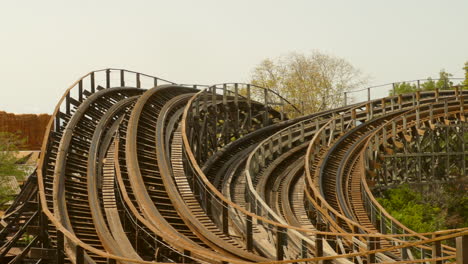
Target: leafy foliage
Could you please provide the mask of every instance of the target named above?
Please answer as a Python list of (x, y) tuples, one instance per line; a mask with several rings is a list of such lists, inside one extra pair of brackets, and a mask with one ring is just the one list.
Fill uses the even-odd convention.
[[(442, 69), (439, 73), (439, 79), (435, 80), (429, 77), (428, 79), (420, 84), (419, 89), (417, 84), (404, 82), (395, 84), (395, 91), (390, 92), (391, 95), (398, 94), (412, 93), (419, 90), (424, 91), (432, 91), (437, 89), (442, 90), (452, 89), (456, 85), (449, 79), (454, 76)], [(466, 62), (464, 67), (465, 73), (465, 77), (464, 81), (459, 83), (457, 86), (460, 86), (464, 89), (468, 89), (468, 62)]]
[(465, 64), (463, 70), (464, 68), (465, 74), (465, 79), (463, 83), (464, 86), (467, 87), (468, 87), (468, 60)]
[(301, 106), (306, 114), (336, 107), (343, 105), (343, 92), (348, 91), (365, 84), (366, 80), (360, 71), (344, 59), (315, 51), (308, 55), (296, 53), (291, 53), (275, 59), (265, 59), (253, 69), (251, 83), (274, 90), (282, 96), (297, 106)]
[[(402, 94), (411, 93), (415, 91), (417, 91), (417, 86), (414, 84), (403, 82), (401, 83), (396, 83), (395, 86), (395, 94)], [(393, 91), (391, 91), (391, 95), (393, 95)]]
[(22, 139), (17, 135), (6, 132), (0, 132), (0, 206), (2, 206), (6, 203), (12, 199), (14, 194), (12, 189), (6, 184), (7, 180), (7, 176), (15, 176), (19, 180), (23, 180), (25, 176), (26, 172), (22, 167), (17, 164), (18, 160), (17, 156), (19, 147), (26, 141)]
[(458, 228), (468, 226), (468, 196), (464, 190), (466, 186), (466, 177), (461, 177), (458, 181), (449, 184), (433, 186), (425, 191), (417, 191), (410, 188), (407, 184), (391, 189), (384, 191), (381, 197), (377, 198), (378, 202), (394, 217), (404, 225), (417, 232), (430, 232), (447, 228)]

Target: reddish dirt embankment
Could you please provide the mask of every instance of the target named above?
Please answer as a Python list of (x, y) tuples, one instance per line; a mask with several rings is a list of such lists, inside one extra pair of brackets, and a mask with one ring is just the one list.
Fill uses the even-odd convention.
[(46, 114), (19, 114), (7, 113), (3, 111), (0, 111), (0, 132), (8, 132), (18, 134), (22, 138), (26, 139), (25, 145), (21, 147), (21, 150), (40, 150), (47, 125), (51, 117), (50, 115)]

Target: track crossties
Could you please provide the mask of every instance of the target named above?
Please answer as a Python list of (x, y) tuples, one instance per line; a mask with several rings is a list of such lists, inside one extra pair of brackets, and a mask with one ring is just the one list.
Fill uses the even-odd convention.
[(183, 85), (141, 73), (118, 69), (105, 69), (87, 74), (73, 84), (59, 101), (48, 125), (37, 168), (27, 181), (2, 220), (0, 256), (2, 263), (259, 263), (306, 263), (318, 261), (340, 263), (417, 263), (435, 261), (439, 263), (455, 261), (457, 252), (451, 241), (456, 237), (467, 238), (467, 229), (440, 231), (436, 233), (420, 234), (408, 229), (385, 211), (374, 198), (371, 190), (390, 188), (403, 182), (420, 184), (449, 181), (458, 175), (466, 175), (465, 111), (468, 93), (463, 90), (432, 91), (386, 97), (290, 119), (284, 109), (299, 110), (278, 94), (270, 90), (250, 84), (232, 83), (211, 86)]

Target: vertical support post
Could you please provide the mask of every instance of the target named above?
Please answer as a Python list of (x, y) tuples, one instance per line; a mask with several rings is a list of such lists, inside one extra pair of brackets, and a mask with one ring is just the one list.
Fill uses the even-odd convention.
[(158, 86), (158, 78), (154, 78), (153, 80), (154, 84), (154, 87)]
[[(359, 240), (359, 237), (355, 236), (357, 237), (353, 237), (352, 241), (352, 248), (353, 252), (359, 252), (359, 245), (353, 241), (354, 240)], [(353, 226), (353, 233), (355, 234), (359, 234), (359, 228), (357, 226)], [(356, 255), (354, 258), (353, 256), (353, 261), (355, 264), (359, 263), (358, 257)]]
[(305, 133), (305, 127), (304, 122), (301, 122), (300, 125), (300, 142), (304, 142), (305, 138), (304, 139)]
[(386, 234), (387, 233), (385, 221), (385, 215), (382, 214), (382, 211), (380, 211), (380, 231), (382, 234)]
[(381, 105), (382, 113), (385, 114), (386, 114), (386, 100), (384, 97), (381, 101)]
[(285, 229), (281, 227), (277, 227), (277, 237), (276, 250), (277, 260), (283, 260), (284, 258), (284, 250), (285, 234), (284, 235)]
[(209, 88), (213, 90), (211, 90), (211, 106), (213, 117), (210, 118), (210, 121), (212, 121), (214, 131), (213, 132), (215, 133), (212, 133), (212, 140), (214, 148), (216, 148), (217, 144), (217, 133), (218, 135), (217, 127), (218, 123), (217, 112), (217, 101), (216, 86), (213, 86)]
[[(432, 247), (432, 258), (438, 258), (442, 256), (442, 251), (441, 242), (440, 240), (438, 241), (434, 241)], [(441, 260), (435, 260), (437, 261), (433, 261), (432, 264), (441, 264), (444, 262)], [(437, 236), (438, 235), (433, 235), (432, 238), (436, 238)]]
[(108, 68), (106, 71), (106, 88), (110, 88), (110, 71)]
[(398, 94), (398, 99), (399, 109), (402, 109), (403, 98), (401, 94), (399, 96)]
[[(323, 234), (316, 234), (316, 248), (315, 257), (322, 257), (323, 255)], [(321, 262), (319, 261), (315, 262), (318, 264)]]
[[(42, 206), (40, 202), (38, 202), (38, 207), (37, 207), (39, 214), (39, 229), (40, 227), (39, 233), (39, 237), (40, 245), (44, 248), (49, 247), (49, 239), (47, 235), (48, 227), (48, 219), (44, 212), (42, 210)], [(40, 198), (38, 193), (37, 196), (38, 201), (40, 201)]]
[(421, 93), (419, 90), (417, 91), (416, 92), (416, 105), (420, 106), (418, 105), (420, 105)]
[(66, 114), (69, 115), (70, 115), (70, 92), (67, 92), (66, 97), (66, 103), (65, 101), (66, 109)]
[(223, 107), (226, 107), (227, 105), (227, 85), (225, 84), (223, 84), (223, 92), (222, 99)]
[(381, 220), (379, 218), (375, 217), (375, 226), (378, 231), (381, 232)]
[[(368, 250), (372, 250), (371, 251), (376, 249), (375, 246), (375, 238), (373, 237), (369, 237), (368, 240)], [(374, 263), (376, 262), (376, 258), (375, 253), (370, 253), (368, 256), (368, 263)]]
[(81, 103), (83, 100), (83, 82), (81, 79), (78, 84), (78, 99)]
[(463, 235), (465, 236), (457, 237), (456, 240), (456, 257), (457, 263), (464, 264), (468, 264), (468, 235)]
[(266, 89), (264, 89), (264, 102), (265, 106), (264, 111), (265, 111), (264, 116), (263, 125), (266, 126), (268, 125), (269, 121), (269, 115), (268, 98), (268, 90)]
[(357, 118), (356, 114), (356, 110), (354, 109), (352, 109), (351, 113), (352, 123), (353, 127), (355, 127), (357, 123), (356, 117)]
[(136, 86), (137, 88), (141, 88), (141, 86), (140, 73), (137, 73), (136, 76)]
[[(408, 250), (410, 249), (406, 248), (401, 248), (402, 261), (403, 260), (407, 260), (409, 259)], [(405, 241), (405, 239), (403, 236), (403, 241)]]
[[(239, 128), (239, 96), (238, 83), (235, 83), (234, 86), (234, 107), (235, 105), (234, 114), (234, 124), (236, 128)], [(235, 129), (235, 133), (237, 139), (238, 136), (238, 133), (239, 129)]]
[(59, 264), (63, 264), (64, 262), (64, 237), (63, 233), (59, 230), (57, 230), (57, 246), (56, 263)]
[(229, 117), (229, 108), (227, 102), (227, 92), (228, 94), (227, 85), (223, 83), (222, 98), (222, 114), (223, 122), (221, 131), (221, 137), (223, 141), (226, 146), (230, 141), (230, 136), (229, 138), (231, 126), (232, 127), (228, 121)]
[(91, 93), (94, 93), (95, 91), (95, 74), (93, 71), (90, 76), (90, 85)]
[(48, 219), (44, 212), (42, 210), (39, 201), (39, 208), (40, 212), (39, 217), (40, 224), (39, 225), (40, 229), (39, 234), (42, 247), (47, 248), (45, 247), (49, 247), (49, 239), (47, 235), (48, 227)]
[(394, 83), (392, 83), (392, 92), (393, 90), (392, 95), (395, 96), (396, 96), (396, 84)]
[(188, 250), (184, 250), (182, 263), (191, 263), (191, 258), (190, 260), (191, 252)]
[(252, 126), (252, 118), (251, 101), (251, 89), (250, 84), (247, 84), (247, 98), (248, 114), (247, 118), (248, 130), (250, 130)]
[(347, 106), (347, 92), (344, 92), (344, 106)]
[(210, 195), (208, 190), (206, 189), (208, 188), (203, 188), (204, 192), (204, 197), (205, 211), (207, 216), (211, 216), (212, 214), (212, 209), (211, 211), (212, 204), (210, 200)]
[(55, 132), (59, 132), (60, 130), (60, 118), (58, 114), (55, 119)]
[(369, 102), (371, 99), (371, 97), (370, 88), (367, 88), (367, 98)]
[(84, 251), (82, 247), (78, 245), (76, 247), (76, 264), (83, 264), (84, 262)]
[(222, 228), (223, 232), (225, 235), (229, 235), (229, 220), (228, 205), (224, 200), (222, 204), (223, 205), (222, 212)]
[[(252, 216), (248, 215), (246, 217), (246, 247), (248, 251), (253, 251), (253, 231)], [(248, 211), (250, 211), (250, 202), (246, 204)]]
[(305, 259), (306, 258), (308, 257), (308, 252), (307, 245), (306, 241), (302, 239), (301, 242), (301, 258)]
[(121, 87), (125, 87), (125, 81), (124, 70), (120, 70), (120, 85)]

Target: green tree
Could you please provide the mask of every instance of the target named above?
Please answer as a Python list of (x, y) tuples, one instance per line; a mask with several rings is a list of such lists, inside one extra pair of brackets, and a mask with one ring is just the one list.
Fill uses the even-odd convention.
[(413, 190), (407, 185), (402, 185), (400, 187), (388, 190), (383, 193), (382, 197), (377, 198), (378, 202), (395, 218), (403, 224), (414, 231), (419, 232), (431, 232), (445, 228), (444, 219), (445, 221), (445, 214), (443, 213), (441, 208), (425, 203), (422, 195), (418, 192)]
[(418, 232), (429, 232), (447, 228), (452, 229), (466, 227), (468, 226), (468, 194), (466, 190), (468, 187), (468, 178), (464, 175), (454, 179), (448, 183), (425, 186), (418, 186), (418, 190), (410, 188), (409, 185), (405, 184), (395, 188), (384, 191), (377, 200), (392, 216), (411, 229)]
[[(439, 73), (439, 78), (435, 84), (435, 88), (442, 90), (443, 89), (449, 89), (453, 87), (453, 82), (449, 79), (454, 76), (453, 75), (449, 73), (447, 73), (443, 68)], [(425, 88), (422, 89), (425, 90), (429, 90), (431, 89)], [(423, 86), (424, 88), (424, 83)]]
[[(437, 89), (442, 90), (452, 89), (454, 86), (453, 82), (449, 79), (454, 76), (443, 69), (439, 73), (439, 77), (437, 81), (434, 80), (430, 77), (425, 81), (420, 84), (419, 90), (424, 91), (432, 91)], [(395, 94), (412, 93), (418, 91), (418, 86), (413, 83), (401, 82), (403, 83), (395, 83)], [(468, 76), (468, 66), (465, 66), (466, 73)], [(394, 91), (390, 91), (390, 94), (393, 95)], [(468, 65), (468, 63), (464, 65)]]
[(366, 80), (360, 71), (344, 59), (316, 51), (310, 54), (290, 53), (275, 59), (265, 59), (253, 69), (251, 79), (251, 83), (274, 90), (294, 104), (303, 107), (306, 114), (340, 106), (343, 104), (343, 93), (365, 84)]
[(5, 203), (9, 201), (13, 198), (14, 192), (6, 183), (9, 181), (9, 177), (14, 176), (19, 180), (23, 180), (25, 176), (26, 172), (23, 167), (18, 165), (18, 160), (17, 156), (19, 147), (26, 142), (20, 138), (20, 137), (14, 134), (6, 132), (0, 132), (0, 207), (3, 207)]
[(447, 72), (443, 69), (439, 72), (439, 77), (437, 81), (431, 80), (433, 79), (429, 77), (427, 81), (421, 84), (422, 90), (425, 91), (431, 91), (437, 89), (441, 90), (445, 90), (453, 88), (453, 82), (449, 79), (454, 76), (452, 74)]
[(391, 90), (391, 95), (395, 95), (409, 93), (416, 91), (417, 91), (417, 86), (413, 84), (405, 82), (401, 82), (403, 83), (396, 83), (394, 92), (392, 91)]

